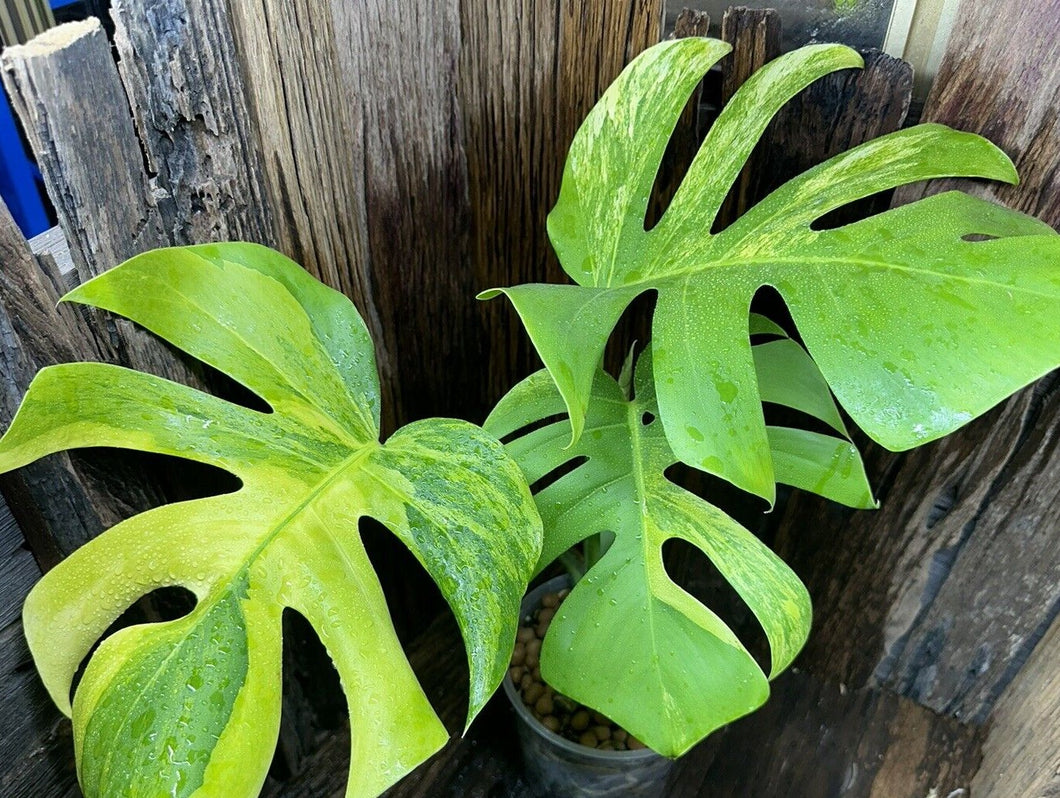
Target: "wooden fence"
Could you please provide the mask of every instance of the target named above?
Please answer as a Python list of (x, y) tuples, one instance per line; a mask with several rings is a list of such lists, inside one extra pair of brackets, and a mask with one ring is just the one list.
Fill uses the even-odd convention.
[[(625, 62), (661, 36), (662, 0), (476, 0), (329, 2), (314, 0), (114, 0), (114, 47), (99, 24), (75, 22), (2, 54), (0, 71), (40, 163), (70, 254), (71, 274), (57, 266), (52, 243), (36, 256), (0, 207), (0, 423), (6, 426), (31, 376), (44, 364), (78, 358), (113, 360), (216, 390), (216, 379), (142, 332), (54, 304), (70, 280), (81, 281), (148, 247), (238, 238), (274, 245), (353, 298), (371, 327), (383, 376), (385, 426), (445, 413), (480, 421), (488, 407), (534, 364), (524, 333), (504, 303), (475, 303), (474, 293), (489, 286), (563, 278), (544, 237), (544, 218), (557, 193), (566, 147), (580, 120)], [(1057, 383), (1055, 373), (949, 440), (897, 456), (869, 447), (868, 464), (885, 509), (856, 515), (800, 494), (758, 527), (809, 584), (817, 612), (812, 642), (765, 709), (706, 740), (675, 771), (670, 795), (919, 796), (1046, 795), (1060, 788), (1060, 624), (1060, 466)], [(213, 475), (190, 475), (164, 462), (90, 452), (57, 456), (0, 481), (18, 525), (0, 523), (0, 792), (13, 798), (75, 795), (69, 727), (42, 695), (21, 637), (16, 608), (39, 573), (103, 528), (139, 509), (205, 490)], [(1060, 123), (1052, 100), (1060, 89), (1059, 0), (981, 4), (966, 1), (924, 116), (987, 134), (1013, 156), (1025, 179), (1018, 188), (972, 187), (1060, 225)], [(835, 152), (904, 124), (913, 77), (901, 63), (876, 54), (862, 73), (831, 76), (789, 105), (770, 129), (726, 206), (732, 216), (781, 179)], [(330, 693), (318, 690), (319, 648), (292, 619), (285, 654), (288, 688), (278, 766), (266, 794), (318, 796), (336, 793), (348, 741)], [(381, 540), (371, 542), (396, 618), (429, 687), (457, 720), (462, 653), (447, 622), (428, 623), (440, 606), (424, 580), (409, 579), (409, 556)], [(394, 795), (529, 795), (496, 728), (507, 722), (502, 708), (492, 707), (472, 731), (392, 791)], [(663, 196), (676, 185), (711, 111), (759, 64), (774, 55), (780, 38), (773, 15), (742, 11), (728, 14), (723, 33), (738, 49), (682, 121), (657, 188)], [(672, 564), (694, 588), (711, 589), (710, 577), (678, 552)], [(679, 34), (705, 31), (704, 19), (686, 13)], [(933, 185), (900, 191), (899, 201), (941, 188)]]

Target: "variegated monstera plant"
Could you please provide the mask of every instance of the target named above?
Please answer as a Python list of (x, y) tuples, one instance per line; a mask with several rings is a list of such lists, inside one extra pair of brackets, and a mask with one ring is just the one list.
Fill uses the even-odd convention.
[[(548, 233), (575, 285), (530, 285), (506, 288), (547, 368), (517, 385), (492, 413), (486, 429), (510, 438), (507, 449), (470, 423), (442, 420), (417, 422), (378, 442), (378, 388), (371, 342), (353, 306), (280, 255), (252, 245), (226, 244), (147, 253), (78, 288), (69, 298), (125, 315), (248, 387), (272, 409), (260, 413), (157, 378), (103, 364), (70, 364), (42, 370), (0, 446), (0, 469), (12, 469), (65, 447), (111, 445), (179, 456), (227, 469), (243, 482), (236, 493), (158, 508), (122, 522), (74, 554), (42, 580), (26, 602), (25, 625), (35, 659), (55, 702), (68, 713), (74, 671), (113, 619), (137, 597), (161, 585), (184, 585), (199, 598), (193, 613), (173, 622), (134, 627), (108, 637), (92, 657), (72, 703), (76, 751), (86, 796), (253, 796), (262, 783), (278, 730), (281, 611), (292, 606), (317, 627), (349, 693), (353, 751), (347, 796), (374, 796), (438, 748), (446, 735), (408, 668), (357, 533), (357, 519), (371, 514), (401, 538), (439, 583), (462, 628), (471, 666), (471, 719), (500, 681), (511, 649), (519, 597), (531, 575), (592, 534), (613, 540), (566, 600), (543, 645), (542, 670), (553, 687), (609, 715), (661, 753), (675, 757), (714, 729), (764, 702), (770, 678), (792, 662), (810, 629), (807, 591), (786, 565), (722, 511), (666, 479), (669, 465), (685, 462), (771, 501), (780, 481), (862, 508), (875, 504), (841, 410), (889, 449), (905, 449), (945, 435), (1056, 365), (1060, 357), (1060, 236), (1040, 222), (958, 193), (941, 195), (833, 230), (815, 230), (812, 223), (836, 207), (900, 184), (949, 174), (1015, 181), (1010, 160), (982, 138), (927, 124), (865, 144), (793, 179), (717, 235), (709, 232), (722, 201), (773, 113), (821, 74), (860, 65), (859, 56), (843, 46), (808, 47), (774, 61), (745, 84), (718, 118), (668, 210), (654, 229), (644, 230), (649, 194), (671, 130), (693, 87), (728, 48), (708, 38), (658, 44), (637, 58), (608, 90), (575, 137)], [(761, 621), (773, 651), (769, 677), (719, 618), (669, 580), (661, 560), (663, 542), (680, 537), (705, 551)], [(599, 369), (604, 345), (621, 313), (636, 295), (657, 293), (651, 348), (616, 380)], [(749, 308), (754, 292), (769, 284), (784, 296), (805, 345)], [(816, 417), (825, 432), (765, 425), (763, 401)], [(526, 485), (565, 466), (569, 470), (535, 496), (545, 534)]]
[(125, 520), (78, 550), (38, 582), (24, 605), (24, 628), (39, 671), (56, 704), (69, 715), (72, 678), (97, 639), (132, 602), (157, 587), (181, 585), (199, 599), (191, 614), (171, 622), (130, 627), (107, 638), (91, 658), (72, 703), (79, 780), (87, 798), (258, 795), (272, 757), (280, 720), (281, 613), (290, 606), (315, 627), (339, 672), (349, 703), (352, 743), (348, 796), (375, 796), (441, 747), (449, 736), (421, 690), (396, 637), (382, 591), (358, 534), (361, 516), (378, 519), (407, 545), (441, 588), (461, 627), (471, 668), (469, 723), (502, 680), (514, 640), (519, 604), (540, 549), (541, 524), (523, 476), (495, 439), (463, 420), (433, 419), (412, 423), (379, 443), (379, 381), (369, 332), (351, 302), (276, 252), (251, 244), (225, 244), (147, 252), (83, 285), (65, 298), (123, 314), (238, 381), (265, 401), (272, 412), (259, 412), (150, 375), (100, 363), (63, 364), (40, 371), (0, 446), (0, 469), (12, 469), (59, 450), (82, 446), (115, 446), (182, 457), (228, 470), (243, 483), (234, 493), (160, 507)]
[[(579, 581), (550, 627), (541, 654), (542, 675), (555, 689), (605, 713), (663, 755), (678, 756), (716, 728), (758, 707), (768, 696), (768, 681), (791, 663), (810, 630), (810, 598), (797, 576), (757, 539), (716, 507), (670, 482), (663, 472), (677, 461), (717, 476), (772, 503), (778, 481), (857, 507), (875, 506), (866, 476), (835, 402), (872, 438), (889, 449), (902, 450), (939, 439), (1060, 363), (1060, 235), (1034, 219), (958, 192), (945, 193), (835, 229), (815, 229), (814, 222), (836, 208), (902, 184), (946, 175), (1017, 181), (1007, 156), (983, 138), (937, 125), (919, 125), (860, 145), (788, 181), (719, 233), (710, 233), (722, 202), (772, 116), (793, 95), (829, 71), (862, 66), (858, 54), (837, 44), (805, 47), (776, 59), (747, 80), (721, 112), (661, 220), (646, 231), (649, 196), (671, 132), (694, 87), (730, 47), (706, 38), (662, 43), (640, 55), (616, 80), (583, 123), (571, 146), (557, 203), (548, 219), (549, 236), (572, 285), (524, 285), (505, 289), (547, 369), (516, 386), (488, 418), (485, 428), (502, 436), (532, 482), (556, 472), (536, 497), (546, 530), (540, 567), (596, 532), (613, 541)], [(772, 649), (768, 677), (720, 618), (673, 583), (663, 567), (662, 545), (675, 537), (696, 546), (709, 557), (760, 621)], [(649, 291), (657, 296), (648, 351), (617, 382), (599, 369), (605, 343), (630, 301)], [(775, 287), (788, 306), (804, 345), (769, 320), (749, 314), (752, 298), (763, 285)], [(818, 431), (766, 425), (763, 402), (793, 408), (816, 419)]]

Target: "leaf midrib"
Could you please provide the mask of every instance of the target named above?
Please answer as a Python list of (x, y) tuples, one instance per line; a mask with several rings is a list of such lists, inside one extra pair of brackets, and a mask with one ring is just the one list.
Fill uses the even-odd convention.
[[(210, 606), (214, 606), (222, 595), (240, 578), (240, 574), (247, 574), (255, 561), (282, 532), (303, 512), (312, 508), (313, 503), (337, 480), (381, 444), (365, 445), (346, 458), (333, 469), (325, 474), (307, 493), (304, 499), (273, 527), (269, 533), (245, 559), (241, 567)], [(181, 648), (182, 638), (172, 649), (160, 663), (158, 667), (139, 692), (138, 697), (145, 695), (158, 679), (161, 673)], [(101, 773), (108, 772), (116, 749), (115, 745), (108, 754), (106, 761), (101, 769)], [(128, 714), (122, 722), (122, 729), (129, 722)], [(325, 529), (330, 537), (330, 532), (325, 525)], [(341, 552), (343, 546), (336, 546)]]
[(713, 270), (758, 268), (770, 265), (821, 266), (851, 265), (893, 271), (907, 272), (919, 276), (934, 277), (974, 285), (983, 285), (996, 289), (1049, 299), (1057, 298), (1060, 294), (1043, 293), (1019, 286), (1012, 286), (967, 276), (912, 267), (894, 263), (863, 258), (839, 257), (762, 257), (735, 259), (723, 259), (658, 275), (653, 278), (649, 276), (632, 282), (619, 285), (591, 286), (586, 287), (615, 291), (637, 288), (642, 291), (650, 289), (662, 289), (661, 283), (703, 275)]
[(284, 530), (288, 526), (295, 521), (300, 514), (312, 506), (338, 479), (383, 445), (375, 441), (362, 444), (333, 468), (325, 473), (307, 491), (303, 499), (282, 519), (277, 523), (246, 558), (244, 567), (249, 568), (253, 563)]
[[(627, 423), (630, 431), (632, 472), (634, 477), (635, 493), (639, 500), (637, 506), (640, 517), (641, 538), (640, 536), (641, 560), (648, 603), (654, 601), (648, 565), (649, 561), (649, 538), (646, 520), (647, 516), (647, 491), (641, 437), (643, 426), (639, 421), (645, 410), (639, 401), (634, 400), (627, 403)], [(669, 715), (673, 702), (673, 698), (663, 682), (662, 667), (649, 667), (649, 671), (656, 677), (660, 696), (665, 712)], [(654, 621), (654, 614), (649, 607), (647, 612), (648, 636), (651, 642), (651, 653), (657, 660), (659, 657)]]

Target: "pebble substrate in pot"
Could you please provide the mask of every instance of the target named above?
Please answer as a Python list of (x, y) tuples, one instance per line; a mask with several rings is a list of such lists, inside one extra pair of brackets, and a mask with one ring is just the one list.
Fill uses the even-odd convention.
[[(557, 693), (541, 681), (537, 653), (552, 616), (570, 588), (570, 578), (564, 575), (545, 582), (527, 594), (521, 608), (521, 623), (513, 665), (503, 683), (505, 692), (514, 708), (518, 719), (518, 732), (525, 765), (530, 778), (548, 794), (570, 798), (656, 798), (661, 795), (673, 762), (648, 749), (604, 716)], [(519, 684), (513, 682), (513, 676), (519, 678)]]

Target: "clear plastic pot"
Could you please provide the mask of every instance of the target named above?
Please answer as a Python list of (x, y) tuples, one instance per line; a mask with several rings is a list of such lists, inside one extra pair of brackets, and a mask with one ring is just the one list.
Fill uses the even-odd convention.
[[(524, 704), (510, 678), (506, 676), (503, 683), (504, 691), (514, 708), (518, 719), (517, 728), (527, 776), (548, 794), (568, 798), (658, 798), (663, 795), (664, 785), (674, 762), (648, 749), (625, 751), (603, 751), (583, 746), (554, 733), (542, 725)], [(527, 594), (522, 604), (521, 613), (524, 618), (540, 606), (541, 599), (546, 593), (560, 590), (570, 585), (570, 577), (560, 576), (548, 581)]]

